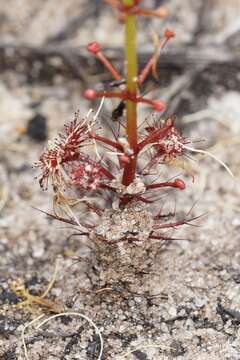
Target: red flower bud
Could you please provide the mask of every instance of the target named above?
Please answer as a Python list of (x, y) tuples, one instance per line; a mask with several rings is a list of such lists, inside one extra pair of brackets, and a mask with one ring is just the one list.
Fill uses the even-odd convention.
[(168, 16), (169, 14), (169, 12), (166, 7), (162, 6), (161, 6), (155, 10), (155, 14), (160, 17), (164, 18)]
[(176, 187), (180, 189), (180, 190), (184, 190), (186, 186), (183, 180), (182, 180), (178, 178), (174, 181), (175, 187)]
[(164, 102), (160, 101), (154, 101), (153, 104), (154, 109), (158, 111), (162, 111), (166, 108), (166, 104)]
[(97, 42), (92, 42), (88, 44), (87, 47), (87, 51), (93, 54), (97, 54), (101, 49), (101, 47), (99, 43)]
[(165, 38), (169, 40), (170, 39), (174, 37), (175, 37), (175, 33), (172, 31), (168, 29), (166, 29), (164, 35)]
[(89, 100), (92, 100), (96, 98), (97, 92), (95, 90), (91, 89), (87, 89), (84, 93), (84, 97)]

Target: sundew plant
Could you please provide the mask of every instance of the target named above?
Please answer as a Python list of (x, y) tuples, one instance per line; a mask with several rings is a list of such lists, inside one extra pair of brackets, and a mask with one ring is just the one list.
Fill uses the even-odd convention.
[[(136, 20), (142, 16), (163, 17), (167, 14), (163, 7), (153, 10), (144, 7), (144, 1), (136, 0), (105, 0), (117, 15), (125, 31), (124, 48), (125, 57), (124, 72), (120, 73), (104, 54), (99, 43), (93, 42), (87, 45), (87, 50), (101, 62), (111, 74), (113, 79), (107, 91), (86, 90), (84, 95), (88, 100), (98, 99), (101, 103), (109, 98), (119, 99), (119, 105), (113, 112), (114, 118), (118, 125), (118, 132), (106, 135), (104, 120), (100, 126), (101, 108), (95, 113), (90, 110), (86, 115), (77, 112), (72, 122), (68, 124), (51, 145), (44, 151), (36, 165), (41, 169), (40, 185), (45, 190), (50, 184), (53, 190), (53, 218), (71, 225), (80, 236), (87, 237), (92, 246), (102, 254), (115, 252), (118, 258), (126, 256), (132, 264), (134, 258), (141, 260), (144, 251), (154, 246), (160, 248), (162, 243), (176, 238), (172, 231), (183, 225), (191, 223), (194, 219), (186, 215), (183, 219), (176, 216), (176, 211), (170, 214), (162, 212), (162, 194), (172, 188), (179, 192), (185, 190), (185, 182), (179, 177), (169, 179), (163, 177), (162, 167), (171, 163), (174, 159), (184, 156), (187, 150), (195, 151), (189, 146), (189, 142), (176, 127), (172, 118), (163, 116), (167, 105), (160, 100), (151, 100), (143, 94), (143, 85), (150, 73), (156, 73), (156, 63), (164, 48), (175, 35), (171, 30), (165, 29), (155, 51), (143, 68), (138, 68), (136, 37), (137, 33)], [(137, 110), (139, 104), (144, 104), (154, 111), (160, 115), (154, 118), (142, 119)]]

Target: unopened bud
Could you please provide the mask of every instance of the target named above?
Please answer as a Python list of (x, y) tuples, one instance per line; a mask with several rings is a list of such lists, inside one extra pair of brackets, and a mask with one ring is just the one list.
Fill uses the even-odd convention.
[(165, 109), (166, 105), (164, 102), (160, 101), (154, 101), (153, 104), (154, 109), (158, 111), (163, 111)]
[(84, 93), (84, 97), (89, 100), (92, 100), (96, 98), (97, 92), (95, 90), (91, 89), (87, 89)]
[(87, 51), (93, 54), (97, 54), (101, 49), (101, 47), (99, 43), (97, 42), (92, 42), (88, 44), (87, 47)]
[(180, 190), (184, 190), (186, 186), (184, 181), (178, 178), (174, 181), (175, 187), (176, 187), (180, 189)]
[(166, 7), (161, 6), (155, 10), (155, 12), (157, 15), (158, 16), (162, 18), (164, 18), (168, 16), (169, 14), (169, 12)]
[(169, 40), (170, 39), (174, 37), (175, 37), (175, 33), (172, 31), (168, 29), (166, 29), (164, 35), (165, 38)]

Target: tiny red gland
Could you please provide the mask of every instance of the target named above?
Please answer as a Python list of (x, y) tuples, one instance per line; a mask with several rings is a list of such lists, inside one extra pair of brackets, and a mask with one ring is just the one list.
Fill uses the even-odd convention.
[(86, 158), (84, 162), (82, 163), (77, 162), (73, 162), (70, 166), (69, 172), (70, 183), (78, 187), (82, 190), (87, 190), (89, 191), (94, 190), (100, 186), (102, 178), (102, 174), (101, 167), (98, 163), (95, 163), (90, 161)]
[(101, 47), (99, 43), (97, 42), (92, 42), (88, 44), (87, 47), (87, 51), (93, 54), (97, 54), (101, 49)]

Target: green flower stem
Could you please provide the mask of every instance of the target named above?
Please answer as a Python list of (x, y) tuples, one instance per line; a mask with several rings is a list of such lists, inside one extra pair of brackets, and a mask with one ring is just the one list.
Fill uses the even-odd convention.
[[(137, 95), (137, 74), (138, 68), (136, 46), (136, 16), (131, 14), (126, 13), (125, 24), (125, 50), (126, 68), (127, 72), (126, 77), (126, 91), (134, 97)], [(130, 147), (135, 153), (137, 149), (137, 104), (130, 100), (126, 100), (126, 110), (127, 136)], [(136, 168), (136, 158), (135, 155), (125, 167), (123, 175), (122, 183), (127, 186), (132, 182), (135, 176)], [(123, 5), (128, 7), (134, 6), (134, 0), (123, 0)]]

